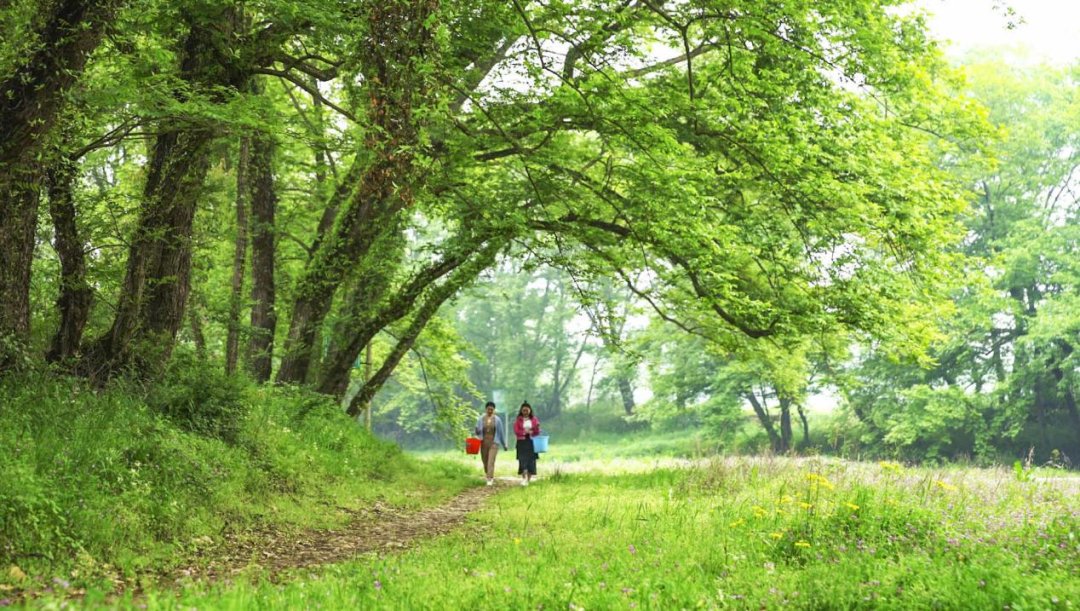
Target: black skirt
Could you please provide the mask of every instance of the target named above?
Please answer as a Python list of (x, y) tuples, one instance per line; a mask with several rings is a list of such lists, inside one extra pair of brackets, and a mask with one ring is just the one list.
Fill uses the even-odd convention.
[(519, 466), (518, 473), (523, 474), (536, 475), (536, 463), (538, 456), (534, 450), (532, 438), (527, 439), (519, 439), (516, 443), (516, 455)]

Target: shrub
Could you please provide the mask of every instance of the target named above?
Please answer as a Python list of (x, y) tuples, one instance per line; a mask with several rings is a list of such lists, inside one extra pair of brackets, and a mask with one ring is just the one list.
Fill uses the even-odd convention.
[(218, 367), (182, 352), (175, 355), (164, 378), (153, 386), (146, 399), (147, 404), (184, 430), (235, 444), (248, 414), (251, 400), (245, 378), (236, 375), (228, 376)]

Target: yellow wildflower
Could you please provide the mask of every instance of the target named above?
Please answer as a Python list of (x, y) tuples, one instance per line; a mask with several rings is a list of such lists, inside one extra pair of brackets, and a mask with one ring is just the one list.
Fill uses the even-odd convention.
[(783, 536), (783, 534), (779, 532), (774, 532), (770, 533), (770, 535), (773, 539), (781, 539)]
[(804, 540), (800, 540), (794, 543), (795, 547), (806, 548), (812, 547), (810, 543)]
[(739, 519), (732, 522), (729, 524), (730, 528), (736, 528), (746, 523), (744, 519)]
[(957, 487), (940, 480), (935, 481), (935, 485), (944, 490), (953, 491), (957, 490)]
[(853, 511), (857, 511), (860, 507), (858, 505), (848, 502), (844, 504)]
[(811, 473), (806, 476), (812, 485), (819, 485), (826, 488), (830, 490), (834, 490), (834, 485), (825, 477), (821, 475), (815, 473)]
[(809, 510), (813, 508), (813, 504), (805, 502), (800, 502), (800, 507), (804, 509)]

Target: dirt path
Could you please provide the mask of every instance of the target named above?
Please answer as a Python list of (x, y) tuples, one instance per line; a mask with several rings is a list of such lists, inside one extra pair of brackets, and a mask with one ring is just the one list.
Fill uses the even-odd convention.
[(292, 532), (266, 530), (239, 536), (227, 536), (224, 541), (207, 549), (203, 565), (176, 569), (162, 576), (162, 581), (177, 583), (193, 580), (228, 580), (250, 570), (267, 573), (272, 580), (285, 571), (346, 561), (366, 552), (396, 552), (409, 548), (420, 540), (448, 533), (461, 525), (468, 514), (481, 507), (487, 497), (514, 484), (507, 479), (491, 487), (481, 486), (468, 489), (439, 506), (412, 511), (406, 511), (380, 504), (354, 512), (348, 525), (340, 530)]

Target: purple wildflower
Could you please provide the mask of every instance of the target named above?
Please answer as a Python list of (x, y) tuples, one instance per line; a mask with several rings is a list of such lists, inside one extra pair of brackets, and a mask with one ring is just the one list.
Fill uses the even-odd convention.
[(382, 585), (380, 580), (376, 579), (374, 582), (374, 587), (377, 591), (382, 589)]

